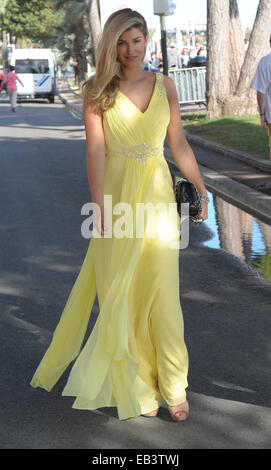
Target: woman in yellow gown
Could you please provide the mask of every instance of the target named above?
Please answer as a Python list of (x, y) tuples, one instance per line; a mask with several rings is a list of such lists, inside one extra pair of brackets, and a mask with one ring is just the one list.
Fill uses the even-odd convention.
[[(94, 223), (93, 232), (85, 258), (53, 336), (52, 340), (31, 381), (32, 387), (41, 387), (50, 391), (71, 362), (75, 360), (62, 395), (76, 397), (73, 408), (90, 410), (105, 407), (116, 407), (121, 420), (142, 415), (155, 417), (163, 400), (167, 403), (170, 414), (174, 420), (185, 420), (189, 409), (186, 397), (188, 366), (188, 356), (184, 338), (183, 320), (179, 294), (179, 250), (175, 248), (179, 239), (180, 219), (177, 211), (172, 180), (163, 152), (164, 141), (167, 134), (172, 155), (183, 174), (195, 184), (203, 199), (201, 218), (207, 219), (206, 191), (193, 153), (184, 136), (181, 124), (177, 92), (173, 81), (159, 73), (155, 74), (143, 70), (142, 63), (145, 56), (148, 33), (145, 20), (139, 13), (130, 9), (123, 9), (112, 14), (106, 22), (97, 51), (96, 75), (85, 83), (84, 104), (84, 116), (87, 144), (87, 171), (94, 211)], [(89, 318), (97, 294), (100, 311), (92, 332), (82, 348)], [(142, 220), (138, 207), (153, 207)], [(173, 211), (163, 210), (171, 205)]]

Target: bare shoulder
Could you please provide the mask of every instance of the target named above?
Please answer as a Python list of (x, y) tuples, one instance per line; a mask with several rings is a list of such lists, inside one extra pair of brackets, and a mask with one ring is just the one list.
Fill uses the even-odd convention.
[(95, 102), (91, 100), (87, 100), (85, 99), (83, 103), (83, 117), (88, 145), (97, 145), (97, 143), (102, 142), (104, 139), (103, 120), (103, 116), (102, 112), (98, 111), (96, 108)]
[(103, 113), (97, 109), (95, 101), (87, 99), (84, 99), (83, 104), (83, 118), (85, 126), (87, 133), (94, 132), (101, 132), (103, 124)]
[(94, 80), (94, 76), (91, 76), (83, 85), (83, 114), (84, 118), (95, 118), (96, 116), (96, 119), (102, 116), (102, 113), (97, 109), (95, 101), (89, 96), (88, 91), (88, 90), (92, 88)]
[(176, 86), (174, 80), (168, 76), (166, 75), (164, 75), (164, 85), (166, 89), (168, 99), (170, 100), (168, 101), (175, 101), (178, 95), (177, 94)]
[(83, 112), (84, 116), (91, 114), (98, 116), (101, 116), (102, 113), (97, 110), (95, 101), (91, 99), (84, 97), (83, 104)]

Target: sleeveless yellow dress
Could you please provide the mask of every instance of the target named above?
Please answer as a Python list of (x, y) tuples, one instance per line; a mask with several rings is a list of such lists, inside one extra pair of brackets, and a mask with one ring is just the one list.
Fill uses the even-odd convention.
[[(62, 395), (76, 397), (72, 408), (91, 410), (106, 407), (117, 407), (118, 416), (120, 420), (138, 416), (158, 408), (164, 400), (170, 405), (182, 403), (186, 399), (188, 356), (184, 340), (183, 319), (179, 293), (179, 254), (180, 224), (181, 220), (177, 212), (171, 175), (163, 153), (163, 147), (170, 118), (170, 111), (162, 74), (157, 72), (153, 93), (146, 112), (142, 113), (128, 97), (119, 91), (114, 106), (104, 113), (103, 122), (106, 146), (106, 163), (104, 183), (104, 195), (112, 204), (112, 230), (99, 237), (94, 230), (82, 265), (53, 336), (52, 340), (31, 381), (32, 387), (40, 387), (50, 391), (71, 362), (75, 360)], [(96, 294), (99, 302), (99, 315), (89, 337), (82, 346)], [(142, 222), (138, 208), (148, 205), (152, 208)], [(130, 216), (125, 218), (126, 208)], [(137, 223), (140, 219), (141, 223), (139, 231)]]

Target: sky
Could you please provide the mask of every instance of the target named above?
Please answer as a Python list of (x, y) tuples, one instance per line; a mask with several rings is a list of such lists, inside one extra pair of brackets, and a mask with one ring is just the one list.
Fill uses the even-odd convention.
[[(171, 16), (166, 17), (166, 24), (168, 28), (173, 28), (178, 25), (179, 22), (186, 22), (189, 20), (198, 23), (205, 23), (207, 14), (207, 0), (172, 0), (175, 2), (176, 6), (175, 14)], [(258, 6), (260, 0), (238, 0), (239, 11), (242, 25), (243, 31), (248, 27), (252, 29)], [(146, 9), (146, 14), (145, 14), (149, 27), (152, 27), (152, 23), (159, 24), (159, 19), (153, 16), (153, 0), (144, 0), (144, 9)]]
[[(170, 28), (174, 28), (178, 22), (176, 20), (181, 18), (185, 21), (190, 20), (197, 22), (206, 22), (207, 8), (207, 0), (173, 0), (176, 5), (175, 15), (166, 18), (166, 25)], [(252, 29), (258, 6), (260, 0), (238, 0), (239, 11), (243, 30), (245, 30), (247, 26)], [(149, 3), (149, 6), (152, 10), (152, 1), (146, 0), (146, 3)]]
[(259, 0), (238, 0), (239, 11), (242, 23), (245, 23), (245, 28), (248, 26), (252, 29), (256, 15), (258, 6), (259, 4)]
[[(196, 23), (206, 23), (207, 9), (207, 0), (173, 0), (176, 5), (175, 15), (166, 17), (166, 27), (170, 29), (180, 25), (181, 24), (186, 23), (190, 20)], [(124, 7), (126, 6), (134, 9), (138, 9), (145, 17), (149, 28), (154, 28), (159, 30), (160, 26), (159, 17), (153, 14), (153, 0), (100, 0), (102, 8), (101, 14), (107, 16), (106, 17), (121, 6)], [(248, 26), (252, 29), (258, 6), (260, 0), (238, 0), (238, 4), (243, 31), (243, 33)]]
[[(206, 18), (207, 13), (206, 0), (174, 0), (177, 8), (176, 7), (175, 16), (183, 16), (190, 19), (194, 18), (199, 20), (202, 18)], [(260, 0), (238, 0), (239, 11), (242, 24), (242, 27), (245, 28), (248, 26), (252, 28), (256, 14), (257, 8)], [(167, 17), (167, 25), (174, 21), (173, 17)]]

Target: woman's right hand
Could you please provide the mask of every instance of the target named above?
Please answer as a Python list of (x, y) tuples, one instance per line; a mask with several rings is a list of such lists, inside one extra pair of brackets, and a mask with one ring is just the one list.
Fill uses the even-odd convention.
[(93, 216), (93, 224), (94, 228), (98, 231), (99, 234), (103, 235), (108, 232), (108, 228), (106, 220), (106, 212), (104, 206), (100, 205), (96, 203), (94, 207)]

